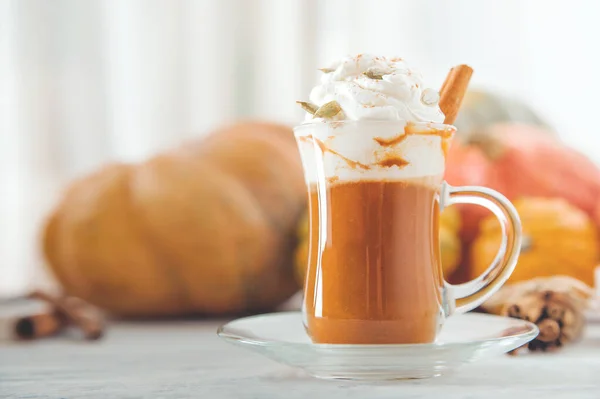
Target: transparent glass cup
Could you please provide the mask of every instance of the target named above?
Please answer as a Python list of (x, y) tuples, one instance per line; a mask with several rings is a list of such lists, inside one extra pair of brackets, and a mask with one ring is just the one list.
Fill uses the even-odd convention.
[[(305, 123), (294, 129), (301, 156), (308, 190), (310, 241), (302, 310), (305, 329), (314, 343), (347, 344), (406, 344), (435, 342), (446, 317), (474, 309), (492, 295), (509, 278), (516, 264), (521, 244), (521, 224), (515, 208), (502, 194), (488, 188), (471, 186), (453, 187), (443, 181), (445, 154), (456, 130), (453, 126), (427, 123), (409, 125), (399, 121), (337, 121)], [(453, 285), (444, 280), (440, 256), (439, 233), (440, 212), (446, 207), (458, 203), (481, 205), (492, 211), (500, 222), (503, 237), (497, 256), (483, 274), (468, 283)]]

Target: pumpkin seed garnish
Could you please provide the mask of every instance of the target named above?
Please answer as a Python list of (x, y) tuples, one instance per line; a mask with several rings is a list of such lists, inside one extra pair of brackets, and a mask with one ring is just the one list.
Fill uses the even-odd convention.
[(335, 69), (331, 68), (319, 68), (320, 71), (324, 73), (330, 73), (335, 71)]
[(319, 108), (315, 105), (307, 102), (300, 101), (296, 101), (305, 111), (313, 115), (315, 115), (315, 114)]
[(340, 113), (342, 109), (338, 102), (334, 100), (324, 104), (315, 111), (314, 116), (316, 118), (321, 118), (328, 119), (332, 118)]
[(375, 68), (371, 68), (369, 69), (363, 73), (364, 75), (371, 79), (378, 80), (382, 80), (383, 76), (387, 74), (387, 72), (381, 69)]

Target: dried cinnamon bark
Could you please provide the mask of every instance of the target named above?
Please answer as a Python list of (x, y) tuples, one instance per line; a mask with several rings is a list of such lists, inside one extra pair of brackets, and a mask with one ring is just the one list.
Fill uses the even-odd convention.
[[(531, 351), (544, 351), (553, 350), (566, 344), (577, 340), (582, 336), (585, 325), (585, 317), (584, 313), (593, 297), (593, 289), (577, 279), (565, 276), (553, 276), (555, 277), (538, 278), (523, 282), (504, 286), (483, 305), (482, 309), (486, 312), (525, 320), (535, 323), (540, 330), (539, 336), (527, 344), (527, 348)], [(517, 348), (511, 354), (517, 353), (521, 348)]]
[(42, 300), (52, 305), (58, 317), (62, 320), (64, 325), (73, 325), (79, 328), (83, 333), (85, 339), (90, 340), (95, 340), (101, 338), (104, 332), (104, 325), (103, 320), (99, 312), (94, 308), (79, 298), (66, 296), (56, 297), (40, 291), (34, 291), (29, 296), (30, 298)]
[(21, 317), (14, 321), (13, 334), (17, 339), (26, 340), (30, 340), (37, 339), (54, 335), (59, 332), (64, 325), (62, 318), (54, 311), (50, 311)]

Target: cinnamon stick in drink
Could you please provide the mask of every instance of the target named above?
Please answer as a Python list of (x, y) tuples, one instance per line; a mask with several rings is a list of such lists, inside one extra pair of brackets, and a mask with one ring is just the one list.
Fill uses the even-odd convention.
[(468, 87), (471, 77), (473, 73), (473, 69), (467, 65), (461, 64), (451, 69), (442, 86), (440, 92), (440, 99), (439, 106), (445, 116), (444, 124), (453, 124), (455, 121)]

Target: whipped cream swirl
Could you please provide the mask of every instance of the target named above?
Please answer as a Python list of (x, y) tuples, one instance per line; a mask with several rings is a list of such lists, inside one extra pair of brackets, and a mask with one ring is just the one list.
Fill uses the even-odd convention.
[[(420, 73), (410, 68), (405, 61), (399, 58), (390, 58), (362, 54), (352, 57), (346, 57), (323, 69), (321, 84), (313, 88), (309, 97), (310, 103), (318, 107), (335, 100), (343, 110), (330, 120), (400, 120), (408, 122), (425, 122), (442, 123), (445, 117), (439, 106), (439, 95), (437, 90), (426, 87)], [(307, 112), (305, 122), (313, 122), (321, 119)]]

